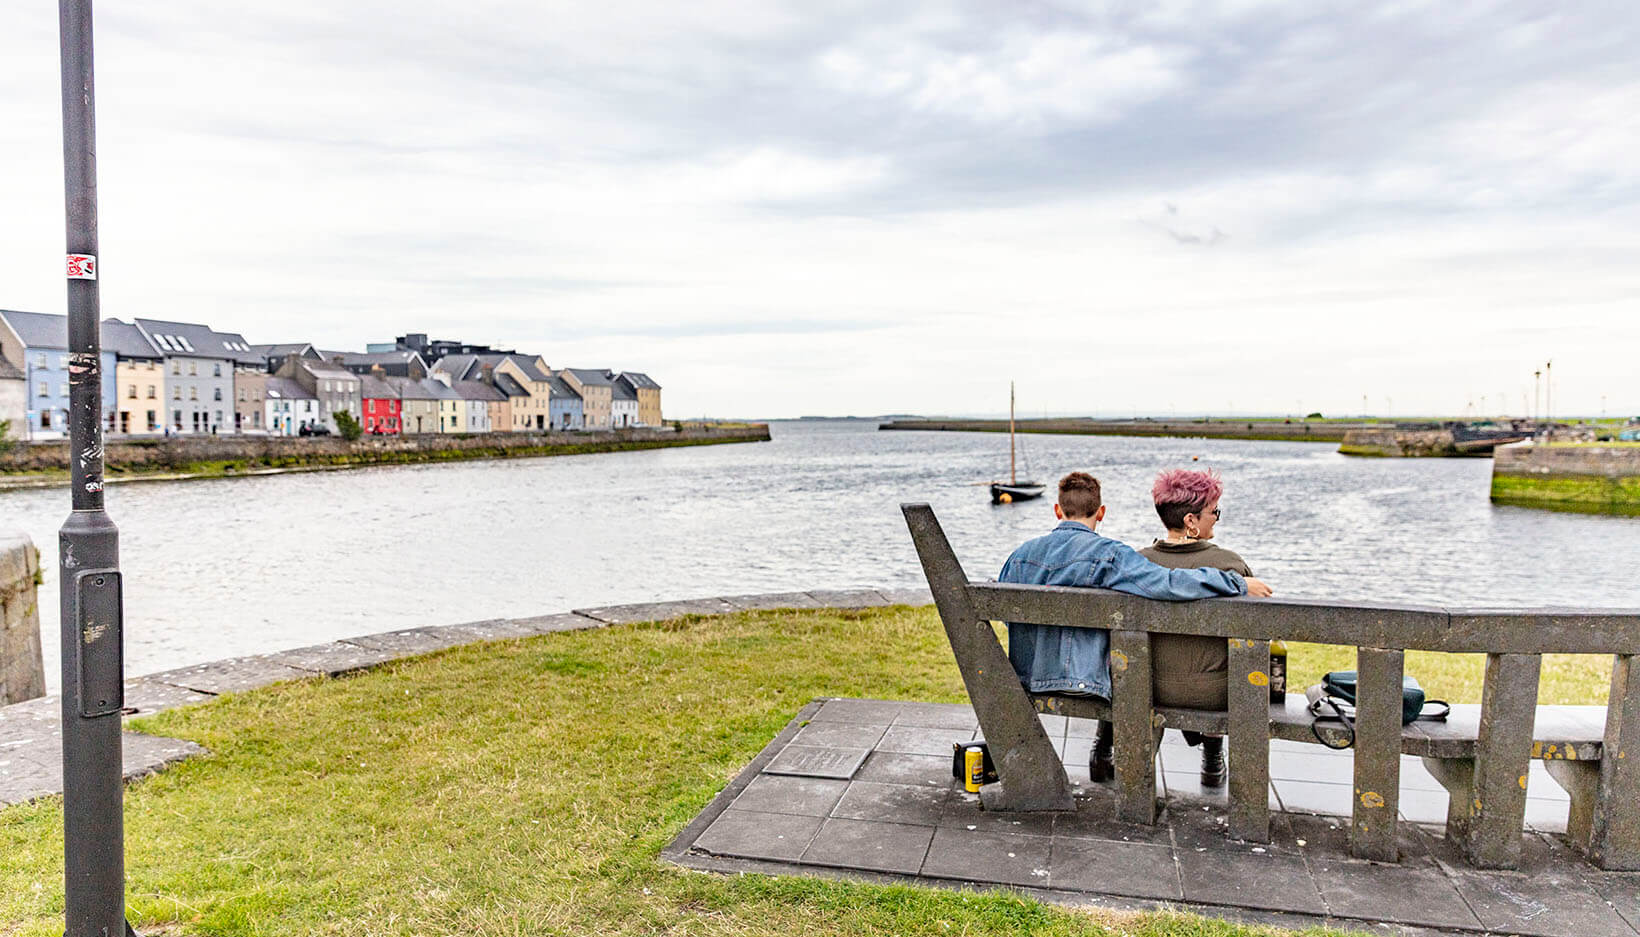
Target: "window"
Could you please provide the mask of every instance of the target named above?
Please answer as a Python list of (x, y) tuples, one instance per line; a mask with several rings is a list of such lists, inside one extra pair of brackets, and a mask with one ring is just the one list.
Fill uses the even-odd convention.
[(39, 381), (37, 384), (37, 393), (39, 397), (49, 397), (49, 392), (48, 383), (45, 381)]
[(217, 401), (222, 401), (222, 392), (220, 387), (218, 387), (213, 390), (213, 399)]
[(197, 361), (189, 361), (189, 376), (197, 376), (198, 372)]
[(198, 400), (198, 391), (197, 387), (189, 387), (189, 400)]
[(255, 411), (253, 414), (253, 426), (256, 428), (261, 428), (262, 424), (262, 415), (261, 411)]
[(180, 361), (172, 360), (172, 369), (171, 373), (174, 375), (181, 375), (181, 365)]
[(173, 400), (182, 400), (181, 390), (181, 386), (174, 386), (173, 389)]
[(38, 368), (45, 368), (48, 366), (47, 361), (47, 357), (45, 353), (41, 352), (36, 354), (35, 359), (35, 366)]
[(150, 433), (158, 428), (156, 417), (157, 415), (155, 410), (150, 409), (146, 411), (146, 419), (147, 429)]
[(238, 389), (238, 400), (244, 403), (247, 399), (247, 390), (242, 387)]
[(218, 377), (222, 377), (222, 371), (220, 362), (213, 364), (213, 376)]
[(147, 398), (154, 399), (157, 397), (157, 390), (156, 385), (150, 384), (147, 388)]
[(61, 370), (66, 370), (68, 366), (68, 355), (57, 355), (57, 367)]
[(59, 386), (59, 396), (64, 397), (69, 397), (69, 385), (65, 382)]
[(40, 411), (40, 425), (42, 429), (48, 429), (52, 428), (52, 411), (48, 409)]
[(137, 389), (137, 385), (133, 384), (128, 385), (128, 398), (135, 399), (138, 397)]

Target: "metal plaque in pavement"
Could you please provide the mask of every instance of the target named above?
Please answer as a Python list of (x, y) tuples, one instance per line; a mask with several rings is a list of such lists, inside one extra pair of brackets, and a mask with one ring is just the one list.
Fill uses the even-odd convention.
[(848, 780), (852, 778), (869, 753), (867, 748), (843, 748), (788, 745), (762, 770), (765, 774), (790, 775)]

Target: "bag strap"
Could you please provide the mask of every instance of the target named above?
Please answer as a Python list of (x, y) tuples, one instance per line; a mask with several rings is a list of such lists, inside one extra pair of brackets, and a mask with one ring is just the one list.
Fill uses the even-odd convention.
[[(1442, 700), (1427, 700), (1416, 719), (1445, 722), (1451, 711), (1451, 704)], [(1433, 706), (1442, 707), (1434, 712), (1424, 711)]]
[[(1353, 721), (1345, 712), (1342, 706), (1332, 696), (1322, 695), (1311, 708), (1315, 716), (1311, 725), (1312, 733), (1320, 744), (1335, 750), (1343, 750), (1353, 747), (1356, 737)], [(1348, 740), (1343, 745), (1335, 745), (1321, 733), (1320, 724), (1323, 719), (1331, 720), (1335, 719), (1343, 724), (1348, 733)], [(1333, 716), (1322, 716), (1319, 711), (1323, 705), (1333, 710)]]

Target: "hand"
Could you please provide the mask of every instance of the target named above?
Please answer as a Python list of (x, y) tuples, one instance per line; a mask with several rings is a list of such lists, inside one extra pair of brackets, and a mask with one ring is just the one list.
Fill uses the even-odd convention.
[(1273, 591), (1268, 585), (1258, 578), (1252, 577), (1245, 577), (1245, 581), (1247, 586), (1247, 595), (1261, 598), (1273, 595)]

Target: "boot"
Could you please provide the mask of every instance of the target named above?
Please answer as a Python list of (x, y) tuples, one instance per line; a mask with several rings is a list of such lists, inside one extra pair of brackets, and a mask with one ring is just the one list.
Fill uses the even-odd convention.
[(1114, 780), (1113, 741), (1112, 722), (1102, 720), (1098, 724), (1095, 742), (1090, 754), (1089, 768), (1091, 780), (1097, 784)]
[(1220, 737), (1202, 737), (1202, 745), (1200, 781), (1203, 788), (1219, 788), (1225, 783), (1226, 770), (1224, 754), (1224, 739)]

